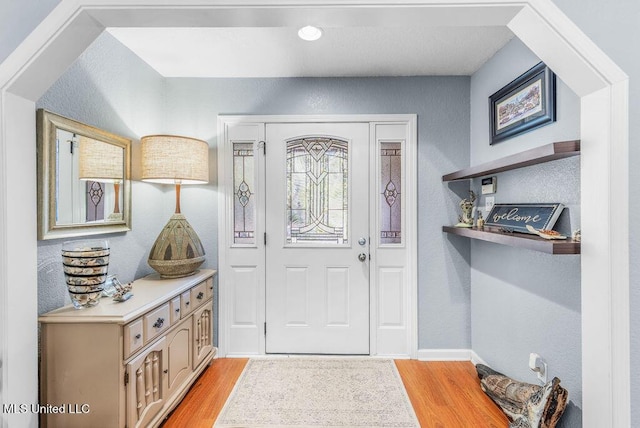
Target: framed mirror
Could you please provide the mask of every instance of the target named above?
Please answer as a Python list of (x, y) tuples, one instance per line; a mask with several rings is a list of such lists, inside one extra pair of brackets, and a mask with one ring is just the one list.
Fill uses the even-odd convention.
[(43, 240), (119, 232), (131, 230), (131, 140), (39, 108), (37, 112), (38, 229), (38, 239)]

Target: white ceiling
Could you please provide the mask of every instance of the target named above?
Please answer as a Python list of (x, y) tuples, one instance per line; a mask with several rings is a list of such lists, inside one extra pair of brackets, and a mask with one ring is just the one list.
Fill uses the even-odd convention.
[(488, 27), (470, 26), (442, 27), (427, 26), (399, 27), (345, 27), (323, 28), (323, 38), (313, 42), (303, 41), (297, 37), (297, 28), (290, 27), (164, 28), (108, 28), (111, 34), (162, 75), (166, 77), (323, 77), (348, 76), (471, 75), (514, 36), (505, 26)]

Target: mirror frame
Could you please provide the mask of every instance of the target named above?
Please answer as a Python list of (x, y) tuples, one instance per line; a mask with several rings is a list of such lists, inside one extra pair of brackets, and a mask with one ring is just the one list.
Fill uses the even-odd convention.
[[(38, 240), (43, 240), (76, 237), (101, 234), (131, 231), (131, 140), (39, 108), (36, 112), (37, 143), (38, 205)], [(56, 209), (55, 190), (57, 173), (56, 150), (57, 129), (85, 136), (100, 141), (120, 147), (124, 149), (124, 175), (121, 187), (123, 205), (122, 209), (123, 220), (86, 224), (81, 223), (57, 225), (55, 215)]]

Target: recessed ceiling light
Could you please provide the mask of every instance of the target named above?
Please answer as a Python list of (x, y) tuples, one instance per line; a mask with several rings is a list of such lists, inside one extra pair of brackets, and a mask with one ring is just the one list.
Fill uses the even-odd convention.
[(322, 29), (309, 25), (302, 28), (298, 31), (298, 36), (302, 39), (308, 41), (314, 41), (319, 39), (322, 35)]

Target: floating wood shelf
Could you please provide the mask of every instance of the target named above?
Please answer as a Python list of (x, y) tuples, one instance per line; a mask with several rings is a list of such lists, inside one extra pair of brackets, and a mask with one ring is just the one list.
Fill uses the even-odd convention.
[(535, 148), (516, 154), (468, 168), (457, 171), (443, 176), (442, 181), (451, 181), (475, 178), (519, 168), (534, 165), (559, 159), (579, 155), (580, 153), (580, 140), (557, 142)]
[(515, 247), (525, 248), (550, 254), (565, 255), (580, 254), (581, 247), (579, 241), (575, 241), (571, 239), (563, 240), (549, 240), (533, 235), (522, 233), (510, 233), (500, 232), (498, 228), (486, 227), (481, 230), (474, 228), (461, 228), (449, 226), (443, 226), (443, 232), (465, 237), (482, 240)]

